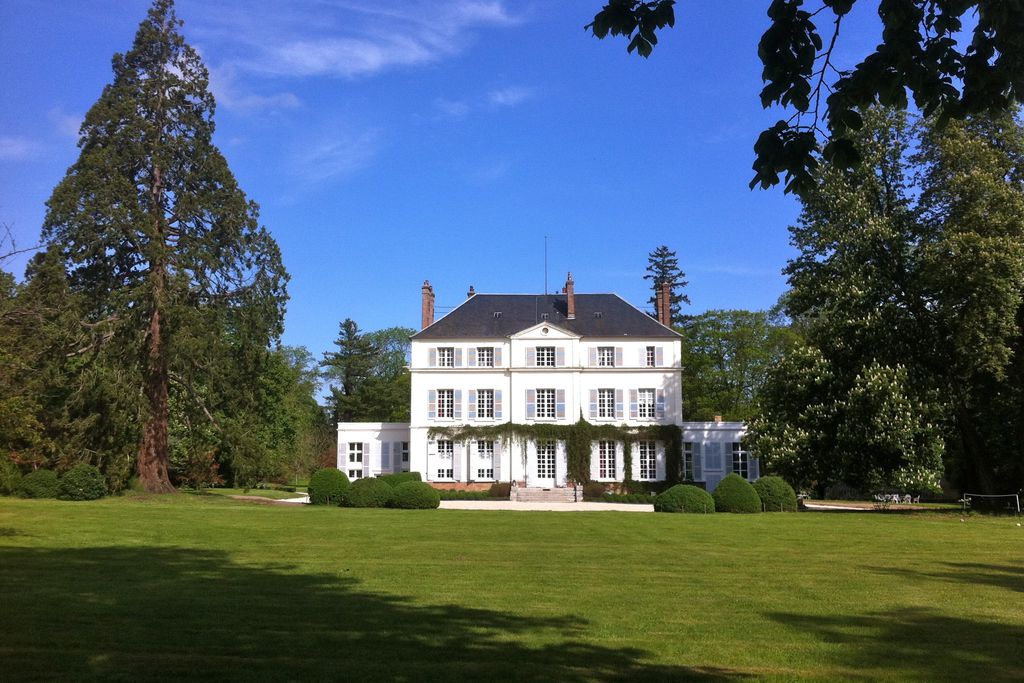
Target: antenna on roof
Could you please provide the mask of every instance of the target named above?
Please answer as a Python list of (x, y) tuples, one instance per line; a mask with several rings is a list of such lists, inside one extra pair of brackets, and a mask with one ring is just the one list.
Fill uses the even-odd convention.
[(548, 261), (547, 242), (548, 238), (545, 234), (544, 239), (544, 294), (547, 295), (548, 293)]

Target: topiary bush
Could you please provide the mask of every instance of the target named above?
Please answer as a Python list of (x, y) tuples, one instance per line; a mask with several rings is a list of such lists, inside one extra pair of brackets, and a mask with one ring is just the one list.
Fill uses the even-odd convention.
[(488, 491), (449, 490), (448, 490), (438, 490), (441, 500), (490, 500), (490, 495)]
[(59, 491), (59, 484), (56, 472), (46, 469), (40, 469), (29, 473), (20, 480), (17, 491), (18, 495), (27, 498), (57, 498)]
[(745, 513), (756, 513), (762, 510), (761, 501), (757, 493), (751, 484), (738, 474), (732, 473), (723, 478), (714, 490), (713, 495), (717, 511), (722, 512)]
[(0, 494), (5, 495), (11, 495), (17, 492), (19, 484), (22, 478), (21, 472), (17, 465), (5, 457), (0, 457)]
[(377, 476), (378, 479), (385, 481), (394, 487), (409, 481), (421, 481), (421, 476), (419, 472), (402, 472), (398, 473), (388, 474)]
[(104, 497), (107, 493), (107, 486), (105, 478), (98, 468), (90, 464), (80, 463), (71, 468), (60, 477), (58, 497), (64, 500), (95, 500)]
[(395, 487), (389, 503), (390, 507), (405, 509), (433, 509), (438, 507), (441, 499), (439, 492), (427, 483), (416, 481), (408, 481)]
[(668, 489), (654, 498), (654, 508), (656, 512), (701, 513), (712, 513), (716, 511), (715, 499), (705, 490), (694, 485), (679, 484)]
[(318, 505), (339, 505), (342, 495), (349, 485), (349, 479), (344, 473), (335, 468), (325, 468), (317, 471), (311, 476), (308, 487), (310, 503)]
[(776, 476), (766, 476), (760, 478), (752, 484), (761, 501), (763, 510), (767, 512), (776, 512), (785, 511), (792, 512), (797, 510), (797, 498), (794, 490), (783, 478)]
[(395, 488), (385, 481), (379, 478), (362, 478), (355, 481), (345, 489), (341, 496), (340, 503), (343, 507), (366, 508), (383, 507), (387, 506), (393, 495)]

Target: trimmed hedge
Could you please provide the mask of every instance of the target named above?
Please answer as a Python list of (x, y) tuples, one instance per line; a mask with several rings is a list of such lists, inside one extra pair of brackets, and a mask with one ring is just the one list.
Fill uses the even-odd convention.
[(59, 484), (56, 472), (46, 469), (40, 469), (29, 473), (20, 480), (17, 491), (20, 496), (27, 498), (56, 498), (59, 493)]
[(325, 468), (317, 471), (311, 476), (308, 487), (310, 503), (318, 505), (336, 505), (340, 503), (343, 492), (349, 487), (349, 480), (345, 473), (335, 468)]
[(757, 493), (751, 484), (738, 474), (732, 473), (723, 478), (719, 483), (712, 494), (714, 498), (717, 511), (722, 512), (745, 513), (757, 513), (762, 511), (761, 501)]
[(89, 464), (81, 463), (76, 465), (62, 475), (59, 481), (59, 492), (58, 497), (64, 500), (73, 500), (78, 501), (99, 499), (105, 496), (108, 492), (106, 480), (98, 468)]
[(657, 496), (649, 493), (630, 493), (620, 494), (606, 493), (599, 498), (591, 499), (595, 502), (617, 503), (636, 504), (652, 504)]
[(716, 509), (716, 502), (712, 495), (702, 488), (693, 485), (679, 484), (672, 487), (655, 497), (654, 502), (655, 512), (692, 513), (714, 513)]
[(434, 509), (438, 507), (441, 499), (438, 491), (428, 484), (420, 481), (407, 481), (395, 487), (389, 503), (389, 507), (405, 509)]
[(491, 498), (489, 491), (450, 490), (439, 490), (440, 500), (488, 500)]
[(421, 481), (421, 476), (419, 472), (408, 472), (404, 472), (380, 475), (376, 478), (385, 481), (394, 487), (396, 487), (400, 484), (411, 481)]
[(782, 511), (793, 512), (797, 510), (797, 498), (794, 490), (783, 478), (776, 476), (765, 476), (754, 482), (753, 486), (761, 501), (763, 510), (767, 512), (778, 512)]
[(0, 494), (9, 495), (16, 493), (18, 489), (22, 476), (20, 469), (15, 464), (5, 457), (0, 457)]
[(379, 478), (362, 478), (355, 481), (343, 491), (340, 500), (341, 506), (356, 508), (371, 508), (387, 506), (393, 495), (395, 488), (386, 481)]

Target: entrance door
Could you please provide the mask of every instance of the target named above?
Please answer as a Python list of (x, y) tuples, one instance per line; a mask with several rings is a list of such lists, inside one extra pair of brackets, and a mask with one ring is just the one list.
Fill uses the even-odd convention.
[(529, 485), (540, 487), (550, 488), (555, 486), (556, 468), (555, 464), (556, 460), (556, 445), (554, 441), (545, 441), (543, 442), (538, 442), (537, 447), (535, 478)]

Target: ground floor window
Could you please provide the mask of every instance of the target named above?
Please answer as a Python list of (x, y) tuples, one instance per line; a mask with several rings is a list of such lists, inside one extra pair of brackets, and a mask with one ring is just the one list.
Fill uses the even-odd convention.
[(437, 440), (437, 454), (438, 460), (437, 479), (453, 479), (453, 470), (452, 465), (454, 449), (453, 441), (449, 440)]
[(348, 445), (348, 457), (349, 463), (363, 463), (363, 444), (360, 442), (350, 442)]
[(614, 441), (598, 441), (599, 459), (599, 478), (604, 479), (614, 479), (616, 476), (616, 445)]
[(348, 469), (348, 479), (353, 480), (360, 478), (362, 475), (362, 469)]
[(642, 441), (638, 443), (639, 469), (639, 480), (652, 480), (656, 479), (656, 444), (652, 441)]
[(410, 451), (409, 446), (409, 442), (402, 442), (401, 449), (401, 461), (408, 464)]
[(694, 444), (691, 442), (685, 442), (683, 445), (683, 481), (694, 481)]
[(554, 441), (545, 441), (537, 443), (537, 475), (539, 479), (555, 479), (555, 471), (556, 445)]
[(749, 466), (749, 453), (743, 448), (743, 444), (739, 442), (733, 442), (731, 445), (733, 458), (732, 471), (746, 479), (748, 478)]
[(494, 479), (494, 442), (481, 440), (477, 442), (477, 479)]

